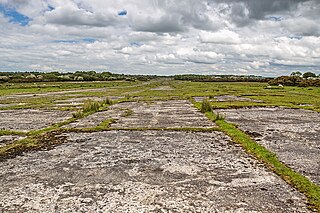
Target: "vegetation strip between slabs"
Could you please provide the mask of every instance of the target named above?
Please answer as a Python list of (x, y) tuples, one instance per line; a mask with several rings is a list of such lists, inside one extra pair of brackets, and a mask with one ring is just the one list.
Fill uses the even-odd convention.
[[(78, 111), (73, 114), (73, 117), (68, 119), (64, 121), (42, 129), (37, 130), (33, 130), (24, 134), (27, 138), (22, 139), (2, 147), (0, 147), (0, 161), (20, 155), (24, 152), (31, 150), (47, 149), (57, 144), (61, 144), (63, 142), (60, 140), (55, 140), (51, 142), (48, 140), (42, 140), (49, 135), (51, 140), (54, 136), (50, 134), (56, 132), (63, 132), (61, 127), (77, 120), (78, 119), (86, 117), (92, 114), (101, 110), (106, 110), (108, 106), (112, 104), (112, 101), (107, 98), (101, 102), (93, 101), (89, 101), (84, 104), (83, 109)], [(100, 130), (109, 127), (107, 126), (114, 121), (110, 120), (111, 121), (103, 122), (97, 126), (96, 130)], [(22, 133), (15, 131), (1, 130), (0, 135), (7, 135), (11, 133), (15, 135), (22, 135)]]
[(207, 116), (207, 118), (215, 122), (220, 130), (230, 137), (234, 142), (240, 144), (244, 149), (247, 153), (253, 156), (264, 164), (268, 168), (272, 170), (275, 174), (279, 175), (282, 179), (295, 188), (299, 191), (306, 195), (310, 209), (314, 209), (318, 212), (320, 212), (320, 186), (314, 183), (304, 176), (295, 171), (287, 166), (281, 162), (275, 154), (271, 152), (263, 146), (254, 141), (251, 137), (242, 131), (238, 129), (235, 125), (224, 120), (224, 119), (221, 115), (213, 113), (212, 108), (208, 106), (208, 100), (205, 99), (202, 103), (194, 103), (195, 107), (197, 108)]

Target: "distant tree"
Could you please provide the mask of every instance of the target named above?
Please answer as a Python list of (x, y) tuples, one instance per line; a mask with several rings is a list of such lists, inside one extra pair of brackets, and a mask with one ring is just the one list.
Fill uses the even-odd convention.
[(316, 74), (315, 74), (311, 72), (307, 72), (303, 74), (303, 78), (316, 77)]
[(302, 73), (298, 71), (297, 72), (293, 72), (292, 71), (291, 76), (302, 76)]

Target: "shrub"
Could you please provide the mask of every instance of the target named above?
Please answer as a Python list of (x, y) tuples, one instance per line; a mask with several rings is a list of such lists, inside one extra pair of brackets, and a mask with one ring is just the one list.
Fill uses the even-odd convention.
[(212, 112), (212, 107), (208, 99), (204, 99), (202, 102), (201, 108), (201, 112), (203, 113), (208, 112)]
[(315, 86), (320, 86), (320, 79), (305, 79), (301, 77), (297, 76), (282, 76), (277, 78), (276, 78), (268, 82), (270, 86), (278, 85), (280, 84), (286, 86), (298, 86), (302, 87)]

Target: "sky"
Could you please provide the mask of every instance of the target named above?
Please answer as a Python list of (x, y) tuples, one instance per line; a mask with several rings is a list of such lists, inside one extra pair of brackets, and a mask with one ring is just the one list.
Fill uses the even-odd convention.
[(320, 75), (320, 0), (157, 0), (0, 0), (0, 71), (34, 71), (49, 72), (53, 71), (66, 72), (82, 70), (110, 71), (115, 73), (168, 75), (181, 74), (227, 74), (273, 76), (286, 75), (296, 71), (305, 72), (309, 71)]

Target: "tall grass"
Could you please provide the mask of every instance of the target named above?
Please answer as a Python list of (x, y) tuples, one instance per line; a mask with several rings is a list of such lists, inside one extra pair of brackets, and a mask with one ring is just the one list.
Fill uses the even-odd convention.
[(201, 107), (201, 112), (204, 113), (208, 112), (212, 112), (212, 107), (208, 99), (204, 99), (202, 102)]
[(97, 101), (88, 100), (86, 101), (85, 102), (83, 106), (83, 111), (84, 113), (91, 112), (97, 112), (102, 105), (103, 104)]

